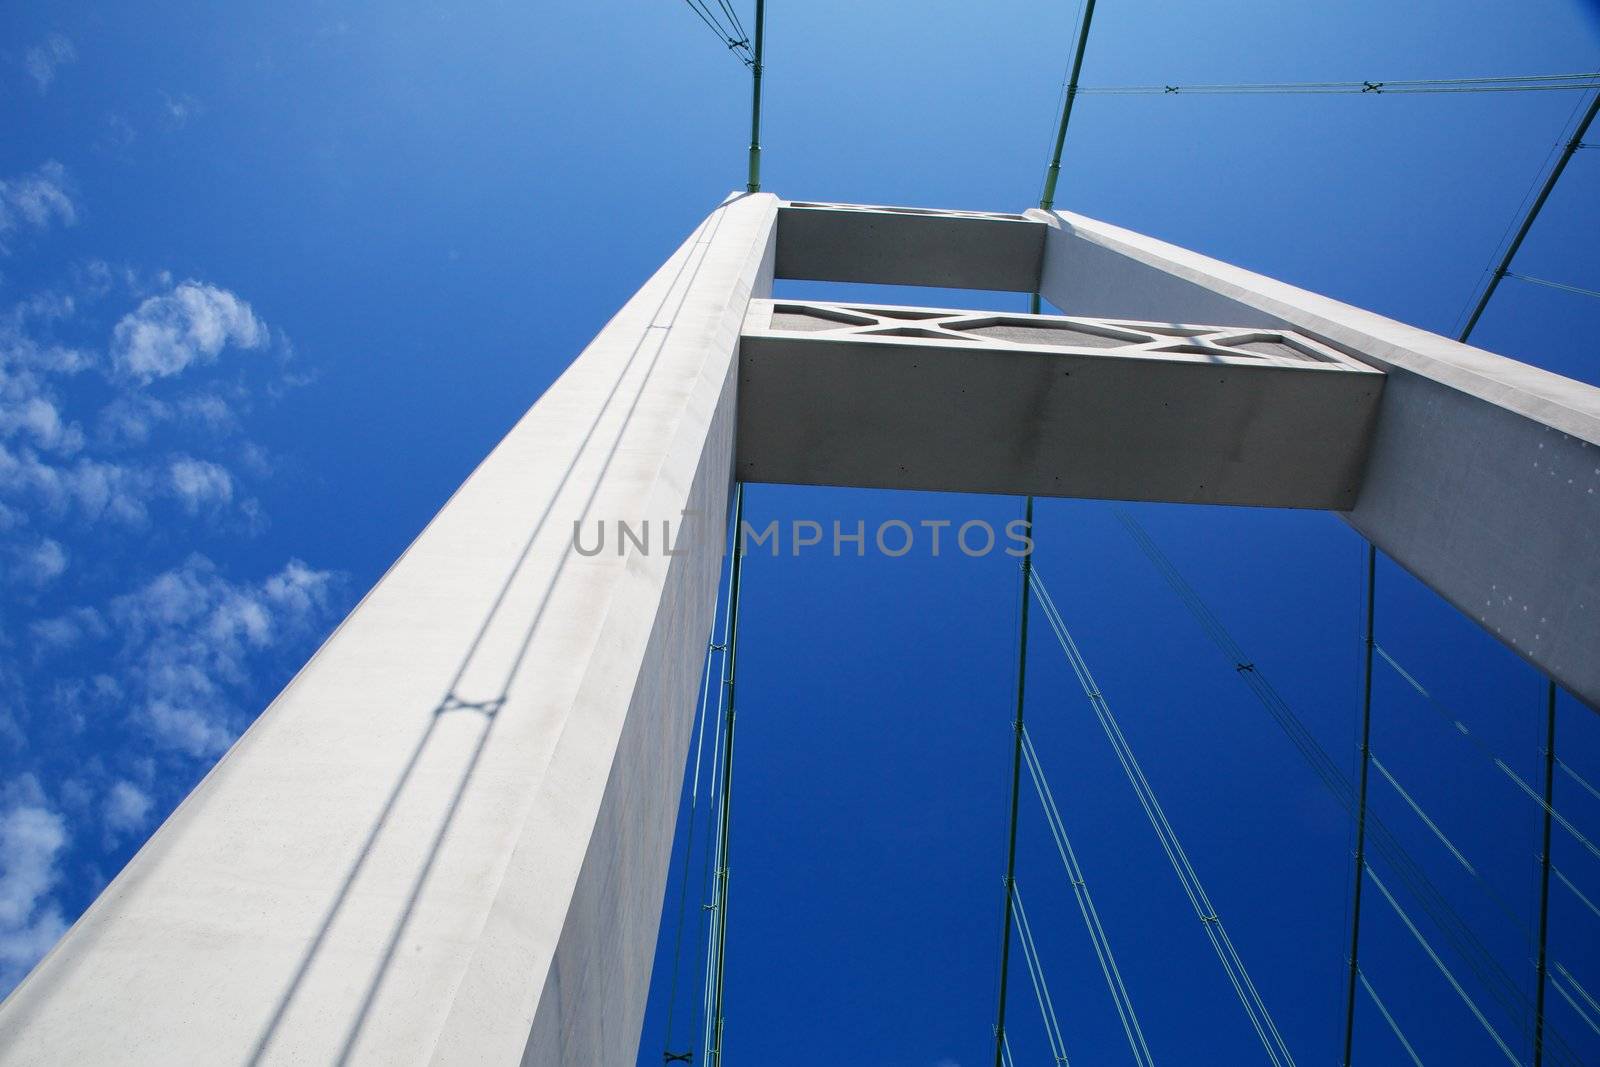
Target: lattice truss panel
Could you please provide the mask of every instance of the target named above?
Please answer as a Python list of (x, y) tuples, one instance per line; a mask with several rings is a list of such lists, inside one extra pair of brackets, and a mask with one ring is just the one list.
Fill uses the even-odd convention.
[(1040, 315), (995, 313), (897, 306), (790, 301), (761, 302), (753, 309), (747, 328), (762, 332), (824, 334), (837, 339), (938, 341), (990, 348), (1065, 349), (1114, 356), (1152, 356), (1184, 362), (1270, 364), (1362, 371), (1372, 368), (1295, 331)]

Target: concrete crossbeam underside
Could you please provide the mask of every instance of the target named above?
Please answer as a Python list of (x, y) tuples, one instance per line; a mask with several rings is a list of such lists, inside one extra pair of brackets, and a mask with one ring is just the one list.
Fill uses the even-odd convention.
[[(1259, 406), (1316, 402), (1268, 381), (1287, 376), (1358, 392), (1384, 382), (1376, 409), (1329, 422), (1325, 469), (1281, 480), (1252, 504), (1333, 507), (1387, 552), (1584, 700), (1600, 703), (1600, 391), (1072, 214), (1017, 215), (792, 204), (758, 193), (731, 197), (697, 229), (502, 441), (280, 695), (0, 1009), (0, 1063), (135, 1063), (628, 1064), (636, 1055), (699, 676), (711, 622), (735, 462), (765, 463), (780, 452), (744, 440), (741, 340), (789, 347), (790, 363), (820, 360), (839, 370), (831, 399), (822, 375), (804, 384), (815, 398), (854, 402), (843, 390), (946, 388), (971, 373), (1017, 376), (984, 403), (1014, 404), (1051, 359), (1106, 365), (1105, 355), (923, 338), (834, 340), (804, 351), (794, 336), (755, 337), (746, 317), (778, 276), (1039, 292), (1070, 317), (1208, 324), (1295, 335), (1384, 373), (1221, 363)], [(650, 522), (658, 551), (581, 555), (572, 544), (576, 522)], [(1069, 444), (1038, 447), (998, 490), (1052, 494), (1049, 481), (1082, 460)], [(1179, 386), (1170, 395), (1192, 405), (1188, 432), (1222, 450), (1228, 430), (1199, 424), (1234, 401)], [(888, 349), (942, 360), (941, 377), (851, 367)], [(962, 489), (922, 470), (900, 483), (883, 465), (838, 482)], [(1191, 478), (1156, 489), (1102, 490), (1144, 499), (1206, 500)], [(1120, 379), (1092, 392), (1092, 405), (1145, 402)], [(857, 426), (856, 443), (889, 448), (883, 427)], [(1119, 364), (1173, 374), (1172, 360), (1142, 356)], [(1107, 419), (1092, 449), (1117, 447), (1115, 420)], [(675, 555), (658, 550), (665, 525), (674, 528)], [(927, 449), (952, 447), (920, 426)], [(1080, 470), (1063, 492), (1087, 492)]]
[(1279, 334), (1167, 323), (1074, 322), (1054, 316), (1001, 315), (753, 300), (741, 346), (738, 476), (746, 481), (1346, 510), (1354, 504), (1384, 375), (1334, 352), (1271, 358), (1226, 342), (1292, 351)]

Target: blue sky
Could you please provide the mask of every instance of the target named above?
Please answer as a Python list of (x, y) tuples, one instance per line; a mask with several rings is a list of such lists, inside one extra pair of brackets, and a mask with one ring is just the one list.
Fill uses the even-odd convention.
[[(11, 985), (106, 883), (505, 430), (705, 212), (744, 178), (746, 76), (682, 4), (290, 3), (257, 6), (61, 4), (0, 14), (0, 103), (9, 113), (0, 165), (0, 985)], [(759, 1063), (984, 1063), (994, 1000), (1015, 643), (1016, 577), (1007, 559), (916, 554), (905, 559), (755, 558), (746, 572), (734, 911), (730, 922), (730, 1055)], [(1429, 328), (1450, 333), (1576, 104), (1572, 92), (1408, 97), (1084, 97), (1075, 116), (1059, 203)], [(1298, 1059), (1313, 1063), (1336, 1048), (1349, 875), (1347, 823), (1102, 503), (1060, 501), (1038, 508), (1039, 563)], [(793, 197), (1018, 211), (1037, 200), (1075, 15), (1071, 4), (770, 4), (764, 176), (769, 190)], [(1578, 1), (1166, 5), (1104, 0), (1087, 54), (1085, 85), (1490, 75), (1594, 70), (1600, 63), (1600, 10)], [(1231, 1064), (1260, 1054), (1047, 629), (1035, 627), (1028, 716), (1158, 1058)], [(1353, 769), (1361, 545), (1324, 515), (1141, 506), (1133, 510), (1337, 759)], [(1391, 673), (1377, 674), (1377, 750), (1520, 917), (1530, 909), (1538, 814)], [(1539, 762), (1538, 678), (1404, 575), (1381, 568), (1378, 631), (1397, 657), (1530, 780)], [(1019, 871), (1074, 1058), (1094, 1064), (1125, 1051), (1037, 808), (1025, 805)], [(1370, 973), (1427, 1062), (1492, 1063), (1487, 1039), (1382, 902), (1368, 895)], [(1600, 302), (1508, 281), (1474, 339), (1486, 347), (1599, 384)], [(1580, 151), (1517, 262), (1525, 273), (1599, 289), (1600, 152)], [(754, 486), (751, 519), (1013, 518), (1019, 500)], [(1506, 922), (1382, 782), (1373, 803), (1511, 973), (1531, 972)], [(1600, 919), (1557, 886), (1551, 940), (1590, 991), (1600, 991)], [(1568, 699), (1560, 744), (1575, 766), (1600, 780), (1600, 728)], [(1011, 1008), (1018, 1055), (1036, 1063), (1043, 1037), (1019, 969)], [(1403, 1054), (1365, 1001), (1356, 1027), (1365, 1062), (1395, 1063)], [(1600, 863), (1558, 835), (1556, 860), (1600, 901)], [(1576, 1049), (1600, 1057), (1600, 1038), (1559, 1001), (1551, 1018)], [(1582, 826), (1600, 827), (1600, 802), (1564, 781), (1561, 806)], [(656, 983), (640, 1062), (660, 1056), (664, 995)], [(1021, 308), (1022, 297), (928, 293), (926, 301)]]

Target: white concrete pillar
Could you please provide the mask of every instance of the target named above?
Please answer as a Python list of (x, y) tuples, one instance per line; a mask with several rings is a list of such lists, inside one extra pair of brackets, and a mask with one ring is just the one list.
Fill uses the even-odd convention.
[[(509, 433), (305, 667), (0, 1009), (0, 1061), (7, 1064), (512, 1063), (624, 1064), (635, 1058), (703, 653), (712, 620), (732, 469), (738, 336), (749, 298), (770, 294), (778, 203), (770, 194), (733, 197), (706, 220)], [(650, 552), (617, 555), (614, 522), (650, 523)], [(607, 523), (606, 551), (589, 558), (571, 548), (575, 522), (592, 547), (598, 520)], [(682, 556), (662, 553), (662, 523), (670, 521)], [(680, 514), (687, 509), (701, 518), (686, 536)]]

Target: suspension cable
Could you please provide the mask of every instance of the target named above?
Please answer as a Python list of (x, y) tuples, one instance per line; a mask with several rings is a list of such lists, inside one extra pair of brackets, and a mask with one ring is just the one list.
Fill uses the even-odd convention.
[[(717, 654), (726, 652), (729, 615), (729, 602), (723, 601), (722, 606), (722, 638), (718, 641), (715, 615), (704, 661), (702, 694), (698, 709), (690, 807), (688, 816), (678, 914), (675, 931), (672, 973), (669, 989), (668, 1009), (663, 1057), (664, 1062), (690, 1062), (691, 1054), (673, 1052), (673, 1039), (682, 938), (689, 887), (689, 873), (694, 854), (694, 838), (697, 821), (697, 802), (703, 759), (706, 720), (711, 717), (710, 688), (714, 660)], [(722, 687), (719, 683), (719, 704), (716, 713), (720, 720)], [(731, 573), (732, 558), (730, 553), (729, 564)], [(717, 659), (718, 671), (723, 665)]]
[(1600, 1033), (1600, 1023), (1596, 1022), (1595, 1018), (1567, 992), (1563, 984), (1551, 977), (1550, 986), (1558, 992), (1569, 1005), (1577, 1016), (1599, 1035)]
[[(996, 1047), (995, 1060), (997, 1067), (1001, 1067), (1006, 1036), (1005, 1025), (1008, 987), (1010, 946), (1014, 895), (1017, 830), (1022, 759), (1029, 610), (1028, 582), (1031, 572), (1032, 552), (1023, 557), (1021, 565), (1022, 580), (1019, 625), (1016, 709), (1013, 724), (1014, 744), (1008, 827), (1007, 864), (1005, 878), (1006, 889), (1001, 949), (997, 1014), (995, 1028)], [(1031, 532), (1035, 499), (1030, 495), (1026, 498), (1024, 519), (1026, 528)]]
[(1190, 85), (1141, 85), (1084, 87), (1079, 92), (1095, 95), (1237, 95), (1306, 94), (1407, 95), (1425, 93), (1460, 93), (1583, 90), (1600, 86), (1600, 71), (1563, 74), (1435, 79), (1210, 84)]
[(1540, 883), (1536, 980), (1536, 1007), (1533, 1052), (1533, 1067), (1542, 1067), (1548, 961), (1549, 900), (1552, 820), (1554, 777), (1556, 713), (1557, 694), (1553, 681), (1548, 687), (1545, 755), (1544, 808), (1542, 827), (1542, 845), (1540, 857)]
[(1063, 150), (1069, 122), (1075, 99), (1079, 92), (1079, 78), (1095, 7), (1095, 0), (1086, 0), (1082, 22), (1078, 34), (1073, 62), (1069, 76), (1051, 162), (1048, 168), (1039, 207), (1044, 210), (1052, 210)]
[[(753, 61), (750, 57), (748, 36), (742, 33), (742, 28), (736, 28), (725, 25), (718, 13), (710, 9), (703, 0), (685, 0), (686, 4), (711, 31), (742, 64), (749, 67)], [(727, 11), (727, 5), (719, 0), (719, 4)], [(737, 26), (737, 16), (733, 21)]]
[(1600, 791), (1577, 771), (1562, 759), (1556, 757), (1556, 765), (1576, 783), (1592, 795), (1596, 800), (1600, 800)]
[(1067, 1067), (1069, 1062), (1064, 1038), (1056, 1011), (1045, 980), (1042, 964), (1023, 905), (1018, 884), (1013, 879), (1010, 884), (1010, 891), (1015, 900), (1015, 909), (1019, 939), (1041, 1012), (1054, 1062), (1062, 1067)]
[(1359, 975), (1359, 937), (1365, 855), (1368, 791), (1368, 774), (1372, 758), (1370, 739), (1371, 725), (1375, 598), (1376, 547), (1368, 543), (1366, 557), (1364, 656), (1359, 779), (1359, 785), (1355, 817), (1356, 837), (1354, 859), (1354, 878), (1345, 1026), (1344, 1030), (1343, 1067), (1351, 1067), (1352, 1060), (1356, 986)]
[(1600, 918), (1600, 909), (1577, 885), (1572, 882), (1559, 866), (1551, 863), (1551, 871), (1566, 887), (1596, 918)]
[[(701, 1063), (708, 1063), (711, 1044), (710, 1018), (717, 946), (716, 919), (718, 911), (718, 890), (717, 873), (720, 869), (720, 841), (713, 837), (713, 848), (706, 851), (702, 876), (702, 885), (706, 901), (702, 906), (705, 916), (702, 932), (703, 953), (705, 958), (701, 1010)], [(723, 644), (724, 649), (712, 751), (709, 833), (714, 833), (721, 816), (721, 774), (722, 734), (727, 686), (726, 646), (728, 633), (725, 619)], [(736, 526), (735, 538), (739, 536)]]
[(762, 87), (764, 68), (764, 22), (765, 0), (756, 0), (755, 21), (755, 50), (750, 65), (752, 76), (752, 103), (751, 136), (749, 148), (747, 191), (752, 193), (760, 191), (760, 130)]
[(1415, 1067), (1423, 1067), (1422, 1061), (1394, 1018), (1369, 981), (1364, 971), (1358, 974), (1360, 983), (1407, 1053)]
[(1435, 951), (1374, 870), (1369, 865), (1365, 871), (1407, 928), (1435, 965), (1511, 1063), (1520, 1067), (1520, 1062), (1478, 1006)]
[[(1564, 966), (1557, 962), (1556, 968), (1566, 982), (1572, 986), (1588, 1006), (1590, 1010), (1600, 1016), (1600, 1005)], [(1567, 995), (1563, 993), (1566, 998), (1590, 1026), (1600, 1034), (1600, 1027)]]
[(1575, 286), (1568, 284), (1508, 271), (1504, 275), (1524, 282), (1579, 295), (1600, 298), (1600, 291)]
[(1496, 754), (1447, 706), (1426, 688), (1387, 651), (1380, 644), (1377, 648), (1378, 655), (1426, 701), (1453, 731), (1466, 739), (1525, 795), (1545, 812), (1591, 854), (1600, 860), (1600, 848), (1557, 809), (1545, 801), (1541, 795)]
[(1595, 95), (1571, 138), (1566, 144), (1536, 197), (1523, 218), (1517, 231), (1496, 267), (1458, 339), (1463, 342), (1469, 338), (1503, 277), (1508, 273), (1510, 265), (1570, 160), (1580, 144), (1600, 109), (1600, 90)]
[(1024, 754), (1052, 836), (1064, 865), (1104, 978), (1113, 1000), (1137, 1067), (1151, 1067), (1154, 1062), (1081, 866), (1071, 842), (1030, 735), (1024, 731)]
[(1032, 574), (1032, 588), (1091, 705), (1170, 862), (1266, 1052), (1269, 1062), (1276, 1067), (1281, 1064), (1294, 1065), (1294, 1060), (1227, 933), (1218, 912), (1206, 892), (1118, 724), (1036, 568)]
[[(1351, 783), (1255, 663), (1251, 662), (1213, 613), (1133, 516), (1118, 509), (1116, 514), (1135, 541), (1263, 707), (1268, 712), (1337, 802), (1352, 816), (1356, 813), (1356, 798)], [(1533, 1006), (1521, 984), (1515, 981), (1433, 884), (1411, 855), (1377, 815), (1369, 812), (1366, 820), (1369, 845), (1403, 882), (1463, 961), (1507, 1013), (1531, 1030)], [(1546, 1034), (1555, 1038), (1565, 1063), (1582, 1062), (1549, 1026)], [(1374, 643), (1374, 652), (1392, 664), (1380, 644)]]
[(715, 971), (706, 1038), (709, 1047), (705, 1060), (709, 1067), (721, 1067), (725, 1021), (724, 989), (730, 867), (729, 863), (732, 769), (736, 715), (735, 683), (742, 567), (742, 536), (743, 482), (735, 484), (735, 510), (729, 594), (729, 632), (724, 679), (726, 702), (722, 765), (722, 796), (719, 812), (717, 856), (717, 885), (715, 919)]

